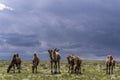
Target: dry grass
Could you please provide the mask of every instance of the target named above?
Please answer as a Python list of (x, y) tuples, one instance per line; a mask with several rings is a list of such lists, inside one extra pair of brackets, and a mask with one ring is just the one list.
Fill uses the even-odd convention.
[(104, 61), (100, 61), (92, 60), (93, 61), (84, 60), (82, 66), (82, 75), (70, 74), (66, 71), (68, 70), (67, 65), (67, 61), (62, 61), (61, 64), (61, 72), (63, 73), (59, 74), (53, 75), (50, 73), (50, 65), (49, 61), (41, 61), (38, 68), (38, 73), (34, 74), (32, 74), (31, 65), (32, 67), (31, 61), (23, 61), (22, 64), (22, 70), (20, 74), (18, 72), (17, 74), (17, 69), (15, 74), (14, 72), (13, 74), (12, 70), (9, 74), (7, 73), (6, 72), (7, 66), (8, 68), (9, 61), (5, 61), (4, 60), (0, 61), (0, 80), (120, 80), (120, 65), (118, 62), (117, 65), (114, 71), (114, 74), (110, 75), (106, 75), (105, 72), (105, 68)]

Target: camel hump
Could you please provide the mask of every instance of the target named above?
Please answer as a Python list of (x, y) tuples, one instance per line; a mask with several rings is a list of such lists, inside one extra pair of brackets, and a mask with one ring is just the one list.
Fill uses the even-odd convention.
[(77, 59), (81, 59), (80, 58), (79, 56), (73, 56), (73, 58)]
[(117, 61), (113, 59), (112, 62), (115, 63)]
[(56, 51), (56, 55), (59, 55), (61, 53), (57, 52)]
[(74, 59), (77, 57), (75, 56), (70, 56)]
[(113, 56), (112, 55), (108, 55), (107, 58), (113, 60)]
[(77, 56), (78, 59), (80, 59), (80, 56)]

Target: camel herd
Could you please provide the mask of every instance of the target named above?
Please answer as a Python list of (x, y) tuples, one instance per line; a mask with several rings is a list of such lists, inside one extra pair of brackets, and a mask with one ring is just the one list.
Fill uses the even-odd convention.
[[(51, 69), (51, 74), (59, 74), (61, 73), (60, 68), (60, 61), (61, 57), (59, 51), (60, 50), (56, 48), (52, 50), (48, 50), (49, 55), (50, 59)], [(82, 61), (80, 57), (78, 56), (73, 55), (69, 55), (65, 58), (67, 58), (68, 64), (68, 73), (70, 73), (81, 74), (81, 69)], [(8, 74), (13, 67), (13, 71), (15, 74), (15, 67), (17, 67), (19, 74), (21, 71), (20, 72), (21, 68), (21, 58), (20, 58), (18, 53), (16, 54), (14, 54), (12, 59), (8, 67), (7, 72)], [(115, 65), (116, 61), (114, 60), (112, 55), (107, 55), (105, 63), (106, 67), (106, 74), (113, 74), (113, 70), (115, 67)], [(32, 73), (37, 73), (37, 68), (40, 61), (39, 57), (38, 57), (37, 53), (34, 53), (32, 61)]]

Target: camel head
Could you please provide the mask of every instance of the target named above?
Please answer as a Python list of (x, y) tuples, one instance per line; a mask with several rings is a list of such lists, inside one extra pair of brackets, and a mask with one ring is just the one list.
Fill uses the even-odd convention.
[(35, 58), (37, 55), (35, 52), (34, 54)]
[(107, 58), (108, 60), (112, 61), (113, 59), (112, 55), (108, 55)]
[(19, 57), (19, 55), (20, 54), (16, 53), (16, 57)]
[(16, 54), (14, 54), (13, 57), (13, 59), (16, 59)]
[(57, 52), (59, 52), (59, 49), (55, 48), (54, 50)]
[(74, 62), (74, 57), (71, 55), (70, 54), (67, 58), (67, 59), (69, 63)]
[(49, 55), (52, 60), (53, 57), (53, 50), (48, 50)]

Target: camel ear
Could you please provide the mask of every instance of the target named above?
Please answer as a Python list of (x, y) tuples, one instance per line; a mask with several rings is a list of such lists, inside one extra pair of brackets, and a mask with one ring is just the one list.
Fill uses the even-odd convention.
[(54, 51), (57, 51), (59, 49), (55, 48)]
[(13, 57), (14, 59), (16, 56), (16, 54), (14, 54)]
[(52, 50), (48, 50), (49, 54), (53, 53), (52, 52)]
[(49, 55), (51, 53), (49, 49), (48, 51)]

